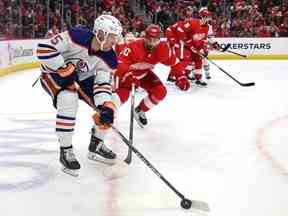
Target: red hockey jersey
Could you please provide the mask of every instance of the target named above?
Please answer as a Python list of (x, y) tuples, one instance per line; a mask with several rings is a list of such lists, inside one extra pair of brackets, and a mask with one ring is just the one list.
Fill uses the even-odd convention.
[(168, 66), (174, 66), (179, 61), (170, 49), (166, 41), (161, 41), (155, 49), (150, 53), (146, 50), (145, 45), (144, 39), (139, 39), (128, 44), (124, 51), (121, 52), (118, 58), (118, 66), (116, 72), (116, 76), (122, 78), (125, 73), (129, 71), (133, 71), (134, 75), (139, 79), (143, 78), (147, 73), (148, 71), (153, 69), (154, 65), (158, 63), (161, 63)]

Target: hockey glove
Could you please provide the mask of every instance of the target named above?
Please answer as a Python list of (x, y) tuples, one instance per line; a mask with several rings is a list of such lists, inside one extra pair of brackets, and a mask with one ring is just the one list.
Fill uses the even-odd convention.
[(73, 85), (74, 82), (77, 81), (77, 72), (74, 64), (73, 64), (69, 62), (64, 66), (57, 69), (57, 73), (60, 77), (61, 78), (57, 81), (59, 82), (58, 84), (63, 88), (69, 87), (69, 86)]
[(140, 81), (134, 76), (132, 71), (129, 71), (131, 72), (127, 72), (122, 78), (121, 81), (122, 85), (123, 85), (129, 88), (130, 90), (133, 82), (134, 84), (136, 89), (137, 88), (140, 86)]
[(76, 69), (75, 65), (73, 63), (69, 62), (68, 63), (61, 67), (57, 69), (57, 72), (60, 76), (64, 78), (67, 77), (71, 76), (72, 74), (76, 73), (75, 69)]
[(111, 124), (113, 124), (114, 120), (115, 105), (112, 102), (108, 101), (110, 102), (106, 102), (102, 105), (97, 106), (98, 112), (93, 115), (92, 117), (94, 121), (95, 124), (99, 126), (103, 129), (107, 129), (111, 127)]
[(176, 82), (176, 84), (181, 90), (186, 91), (190, 88), (190, 83), (188, 79), (184, 76), (182, 76), (178, 78)]

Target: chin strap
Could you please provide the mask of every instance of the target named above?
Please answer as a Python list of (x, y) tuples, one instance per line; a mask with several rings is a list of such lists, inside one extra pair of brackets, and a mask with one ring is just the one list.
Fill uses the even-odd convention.
[(108, 34), (106, 33), (104, 33), (104, 37), (103, 41), (100, 41), (100, 40), (97, 35), (97, 32), (95, 35), (97, 41), (100, 45), (100, 50), (103, 51), (104, 51), (104, 44), (106, 41)]

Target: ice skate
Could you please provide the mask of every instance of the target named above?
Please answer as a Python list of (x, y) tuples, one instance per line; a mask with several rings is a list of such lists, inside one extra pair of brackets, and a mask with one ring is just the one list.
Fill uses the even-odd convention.
[(89, 146), (89, 151), (87, 157), (91, 160), (104, 163), (110, 165), (112, 165), (116, 163), (116, 154), (111, 150), (107, 148), (102, 140), (97, 138), (94, 134), (95, 130), (93, 127), (92, 131), (91, 138)]
[(175, 77), (171, 76), (168, 76), (167, 81), (170, 82), (175, 82), (176, 81)]
[(146, 112), (143, 112), (139, 106), (137, 107), (136, 108), (134, 113), (134, 117), (136, 121), (142, 129), (143, 128), (147, 125), (147, 122), (148, 124), (147, 119), (145, 113)]
[(207, 80), (211, 79), (210, 72), (209, 73), (210, 67), (209, 63), (207, 66), (206, 64), (202, 67), (204, 67), (205, 75), (206, 79), (209, 79)]
[(206, 79), (209, 79), (207, 80), (211, 79), (210, 73), (207, 71), (205, 71), (205, 75)]
[(196, 80), (195, 84), (201, 86), (207, 86), (207, 83), (201, 79), (202, 80)]
[(67, 147), (60, 147), (60, 161), (63, 166), (62, 169), (63, 172), (67, 174), (71, 175), (75, 177), (77, 177), (79, 174), (80, 165), (76, 158), (74, 153), (73, 151), (73, 147), (71, 146)]
[(193, 71), (192, 71), (187, 75), (187, 79), (189, 79), (191, 81), (195, 81), (195, 76)]

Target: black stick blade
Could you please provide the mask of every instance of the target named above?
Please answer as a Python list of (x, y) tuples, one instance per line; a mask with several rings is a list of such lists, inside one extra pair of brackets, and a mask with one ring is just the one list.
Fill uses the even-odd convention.
[(255, 86), (255, 82), (251, 82), (249, 83), (241, 83), (241, 87), (242, 86), (246, 87)]

